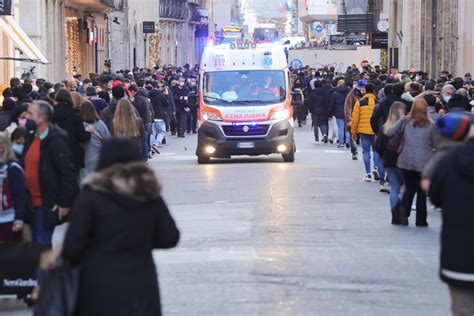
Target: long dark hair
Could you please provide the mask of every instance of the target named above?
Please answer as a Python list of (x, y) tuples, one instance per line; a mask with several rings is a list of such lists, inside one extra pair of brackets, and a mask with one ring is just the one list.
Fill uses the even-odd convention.
[(64, 88), (62, 88), (58, 90), (55, 96), (55, 100), (59, 106), (59, 104), (63, 105), (67, 105), (72, 107), (74, 104), (70, 91)]

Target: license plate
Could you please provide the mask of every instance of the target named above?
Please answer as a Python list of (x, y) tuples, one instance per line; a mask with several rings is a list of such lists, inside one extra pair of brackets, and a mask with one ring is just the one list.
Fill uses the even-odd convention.
[(253, 142), (240, 142), (238, 143), (237, 144), (237, 148), (244, 149), (255, 148), (255, 143)]

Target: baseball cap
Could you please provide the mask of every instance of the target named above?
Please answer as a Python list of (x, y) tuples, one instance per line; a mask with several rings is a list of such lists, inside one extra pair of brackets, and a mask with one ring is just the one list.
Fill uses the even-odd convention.
[(362, 79), (358, 81), (355, 87), (358, 88), (365, 88), (366, 84), (367, 86), (367, 81), (363, 79)]

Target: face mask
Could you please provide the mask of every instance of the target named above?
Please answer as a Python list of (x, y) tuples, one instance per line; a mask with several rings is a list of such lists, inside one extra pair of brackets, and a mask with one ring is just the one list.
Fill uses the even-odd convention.
[(190, 86), (193, 87), (197, 86), (196, 85), (196, 82), (190, 82)]
[(451, 96), (443, 96), (444, 101), (447, 103), (448, 103), (451, 98)]
[(28, 119), (27, 120), (24, 127), (28, 130), (31, 131), (35, 131), (37, 128), (37, 124), (34, 120)]
[(152, 89), (153, 88), (149, 86), (145, 88), (148, 90), (151, 91)]
[(13, 145), (12, 143), (12, 148), (16, 154), (21, 155), (23, 152), (24, 145), (22, 144), (18, 144), (14, 143)]
[(26, 121), (27, 123), (27, 119), (25, 118), (20, 118), (18, 121), (20, 127), (25, 127)]

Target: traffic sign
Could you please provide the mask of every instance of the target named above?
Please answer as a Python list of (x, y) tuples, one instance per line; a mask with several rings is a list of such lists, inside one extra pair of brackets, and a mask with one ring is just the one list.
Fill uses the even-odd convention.
[(315, 32), (318, 33), (322, 33), (324, 29), (323, 28), (321, 24), (318, 24), (315, 28)]
[(369, 61), (367, 60), (362, 60), (361, 63), (361, 67), (365, 67), (369, 65)]

